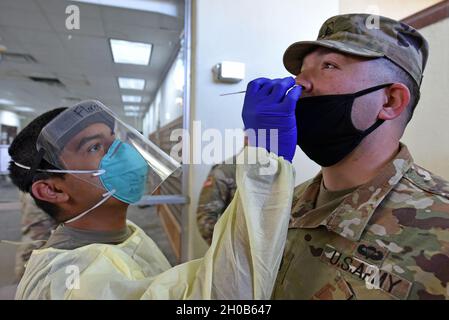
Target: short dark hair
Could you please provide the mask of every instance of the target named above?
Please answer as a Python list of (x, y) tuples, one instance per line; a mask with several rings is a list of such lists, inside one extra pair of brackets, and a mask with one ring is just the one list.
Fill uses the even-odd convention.
[[(38, 151), (36, 147), (36, 141), (43, 127), (63, 111), (68, 109), (64, 107), (54, 109), (39, 116), (31, 122), (16, 136), (8, 150), (11, 160), (9, 164), (9, 176), (11, 180), (21, 191), (30, 193), (34, 200), (37, 206), (54, 218), (56, 218), (59, 212), (59, 206), (36, 198), (31, 191), (31, 187), (33, 183), (39, 180), (44, 180), (53, 177), (65, 178), (63, 173), (49, 173), (36, 171), (32, 177), (30, 177), (30, 170), (19, 167), (14, 162), (18, 163), (25, 166), (31, 167), (38, 156)], [(38, 167), (40, 169), (58, 169), (54, 166), (43, 159), (42, 159)]]
[(406, 71), (396, 64), (387, 58), (381, 58), (375, 59), (381, 62), (384, 67), (391, 71), (387, 77), (384, 81), (397, 82), (404, 83), (402, 84), (406, 85), (410, 92), (410, 101), (406, 108), (407, 116), (404, 125), (408, 124), (412, 117), (415, 109), (419, 101), (420, 97), (420, 89), (418, 85), (410, 75)]

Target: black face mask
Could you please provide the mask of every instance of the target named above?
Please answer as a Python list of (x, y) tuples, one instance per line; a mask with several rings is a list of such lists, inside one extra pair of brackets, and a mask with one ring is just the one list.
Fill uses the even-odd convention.
[(354, 101), (356, 98), (389, 86), (391, 83), (385, 84), (365, 89), (352, 94), (326, 95), (302, 98), (297, 101), (296, 116), (298, 139), (298, 144), (308, 157), (323, 167), (331, 166), (337, 163), (357, 147), (364, 138), (382, 124), (385, 121), (379, 118), (372, 126), (365, 130), (360, 130), (355, 127), (352, 121), (351, 114)]

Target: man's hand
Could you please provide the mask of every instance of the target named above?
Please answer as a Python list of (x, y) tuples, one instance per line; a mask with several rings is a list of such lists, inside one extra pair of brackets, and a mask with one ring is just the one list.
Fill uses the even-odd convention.
[[(268, 151), (274, 152), (291, 162), (295, 152), (297, 141), (297, 133), (295, 112), (296, 104), (301, 94), (301, 86), (295, 86), (295, 81), (291, 76), (283, 79), (276, 79), (272, 80), (264, 78), (259, 78), (252, 81), (248, 84), (243, 107), (242, 116), (246, 130), (251, 129), (255, 130), (255, 136), (249, 134), (249, 146), (265, 147)], [(270, 144), (270, 129), (277, 129), (277, 137), (274, 135)], [(265, 136), (258, 131), (260, 128), (265, 130)], [(291, 90), (286, 94), (289, 89)]]

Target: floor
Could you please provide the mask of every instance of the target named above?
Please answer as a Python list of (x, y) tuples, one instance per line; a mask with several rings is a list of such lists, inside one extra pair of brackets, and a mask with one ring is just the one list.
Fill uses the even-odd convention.
[[(0, 240), (19, 241), (21, 236), (20, 233), (20, 222), (21, 216), (20, 209), (19, 194), (17, 189), (9, 180), (6, 176), (0, 176)], [(156, 242), (172, 265), (176, 265), (176, 258), (172, 250), (167, 236), (161, 224), (156, 212), (156, 207), (139, 208), (131, 205), (128, 211), (128, 218), (139, 226)], [(13, 298), (15, 292), (14, 275), (14, 267), (16, 247), (9, 244), (0, 243), (0, 300)]]

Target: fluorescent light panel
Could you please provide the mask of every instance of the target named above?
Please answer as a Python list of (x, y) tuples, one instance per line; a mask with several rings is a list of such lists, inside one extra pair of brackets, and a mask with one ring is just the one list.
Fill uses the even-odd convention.
[(124, 108), (125, 111), (141, 111), (141, 107), (136, 105), (125, 105)]
[(149, 63), (152, 50), (152, 45), (147, 43), (134, 42), (122, 40), (114, 39), (110, 39), (110, 44), (113, 57), (115, 63), (122, 63), (142, 65), (148, 65)]
[(135, 117), (140, 116), (140, 112), (130, 111), (129, 112), (125, 112), (125, 116), (131, 117)]
[(23, 112), (34, 112), (35, 110), (35, 109), (30, 107), (24, 106), (15, 106), (11, 107), (16, 111)]
[(145, 81), (144, 79), (128, 78), (124, 77), (120, 77), (118, 78), (119, 86), (122, 89), (126, 89), (143, 90), (145, 86)]
[(0, 104), (9, 105), (14, 104), (14, 102), (10, 100), (6, 99), (0, 99)]
[(125, 95), (122, 95), (122, 101), (124, 102), (137, 103), (141, 103), (142, 101), (142, 96)]
[(71, 0), (78, 2), (91, 4), (103, 6), (109, 6), (127, 9), (132, 9), (141, 11), (152, 12), (158, 13), (170, 16), (177, 17), (178, 13), (176, 4), (171, 1), (151, 0), (144, 0), (146, 1), (138, 0)]

